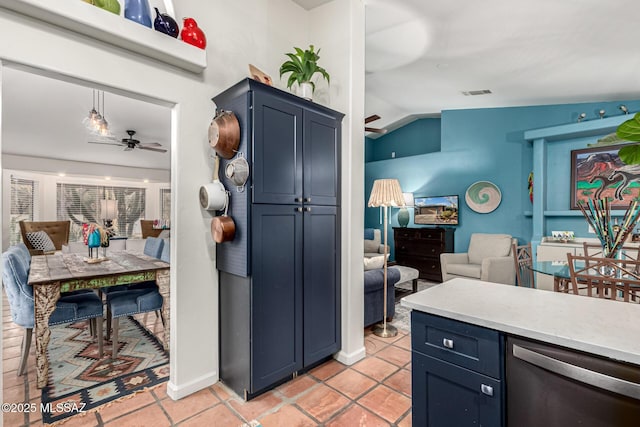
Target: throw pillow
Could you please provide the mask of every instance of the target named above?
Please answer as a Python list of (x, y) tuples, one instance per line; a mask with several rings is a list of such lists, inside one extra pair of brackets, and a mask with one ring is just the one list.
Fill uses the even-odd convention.
[(377, 253), (379, 249), (380, 245), (379, 243), (374, 240), (369, 240), (365, 239), (364, 242), (364, 252), (367, 253)]
[(37, 250), (41, 250), (45, 252), (50, 252), (56, 250), (55, 246), (48, 234), (44, 231), (41, 231), (26, 233), (26, 237), (33, 248)]
[(364, 269), (365, 271), (370, 270), (383, 268), (384, 264), (384, 255), (380, 256), (379, 256), (368, 258), (364, 258)]

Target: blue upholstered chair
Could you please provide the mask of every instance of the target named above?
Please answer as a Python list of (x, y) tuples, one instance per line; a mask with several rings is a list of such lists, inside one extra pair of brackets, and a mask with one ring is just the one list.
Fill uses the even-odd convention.
[[(18, 368), (18, 375), (22, 375), (25, 370), (31, 342), (32, 332), (35, 322), (33, 288), (28, 283), (30, 260), (29, 252), (25, 245), (21, 243), (12, 247), (2, 254), (3, 270), (2, 280), (9, 302), (13, 322), (25, 329), (22, 345), (20, 364)], [(88, 319), (94, 323), (98, 338), (99, 353), (102, 357), (102, 329), (103, 309), (102, 300), (92, 291), (83, 292), (79, 291), (75, 293), (65, 294), (57, 301), (56, 308), (49, 318), (49, 326)]]
[[(155, 281), (150, 281), (129, 285), (124, 289), (118, 289), (112, 292), (107, 292), (107, 340), (111, 337), (113, 345), (112, 348), (112, 358), (116, 359), (118, 350), (118, 334), (119, 318), (125, 316), (156, 311), (155, 312), (161, 319), (164, 327), (165, 322), (161, 312), (163, 302), (163, 298)], [(149, 256), (168, 262), (169, 258), (169, 239), (164, 239), (148, 237), (145, 243), (144, 253)]]

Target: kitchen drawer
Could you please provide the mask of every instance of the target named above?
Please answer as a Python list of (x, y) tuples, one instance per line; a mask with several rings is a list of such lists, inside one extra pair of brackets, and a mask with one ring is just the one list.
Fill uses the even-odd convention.
[(501, 378), (500, 358), (503, 350), (503, 338), (497, 331), (412, 310), (412, 320), (411, 337), (413, 350), (498, 379)]

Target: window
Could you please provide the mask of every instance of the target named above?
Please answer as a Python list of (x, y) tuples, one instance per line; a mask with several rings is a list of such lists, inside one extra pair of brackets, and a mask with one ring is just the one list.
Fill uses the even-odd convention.
[(167, 221), (170, 220), (171, 196), (171, 189), (165, 188), (160, 190), (160, 218)]
[(9, 229), (10, 245), (16, 244), (22, 241), (18, 222), (22, 220), (29, 221), (33, 221), (36, 208), (38, 182), (32, 180), (22, 179), (11, 176), (10, 201), (10, 222)]
[[(145, 200), (146, 192), (145, 188), (125, 187), (110, 187), (90, 185), (57, 183), (57, 220), (71, 220), (70, 241), (82, 241), (82, 223), (89, 223), (103, 224), (103, 219), (112, 219), (114, 232), (117, 236), (132, 237), (134, 225), (145, 213)], [(100, 201), (104, 199), (110, 200), (117, 199), (117, 212), (115, 218), (103, 218), (100, 211), (101, 207)]]

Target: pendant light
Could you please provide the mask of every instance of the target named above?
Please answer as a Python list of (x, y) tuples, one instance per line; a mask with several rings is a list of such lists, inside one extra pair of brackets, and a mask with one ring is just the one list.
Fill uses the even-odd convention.
[[(96, 131), (99, 127), (101, 119), (102, 121), (102, 117), (96, 109), (96, 92), (95, 88), (92, 92), (93, 98), (92, 109), (90, 110), (88, 115), (84, 118), (83, 123), (90, 131)], [(97, 103), (99, 104), (99, 98)], [(97, 96), (99, 97), (99, 92)]]

